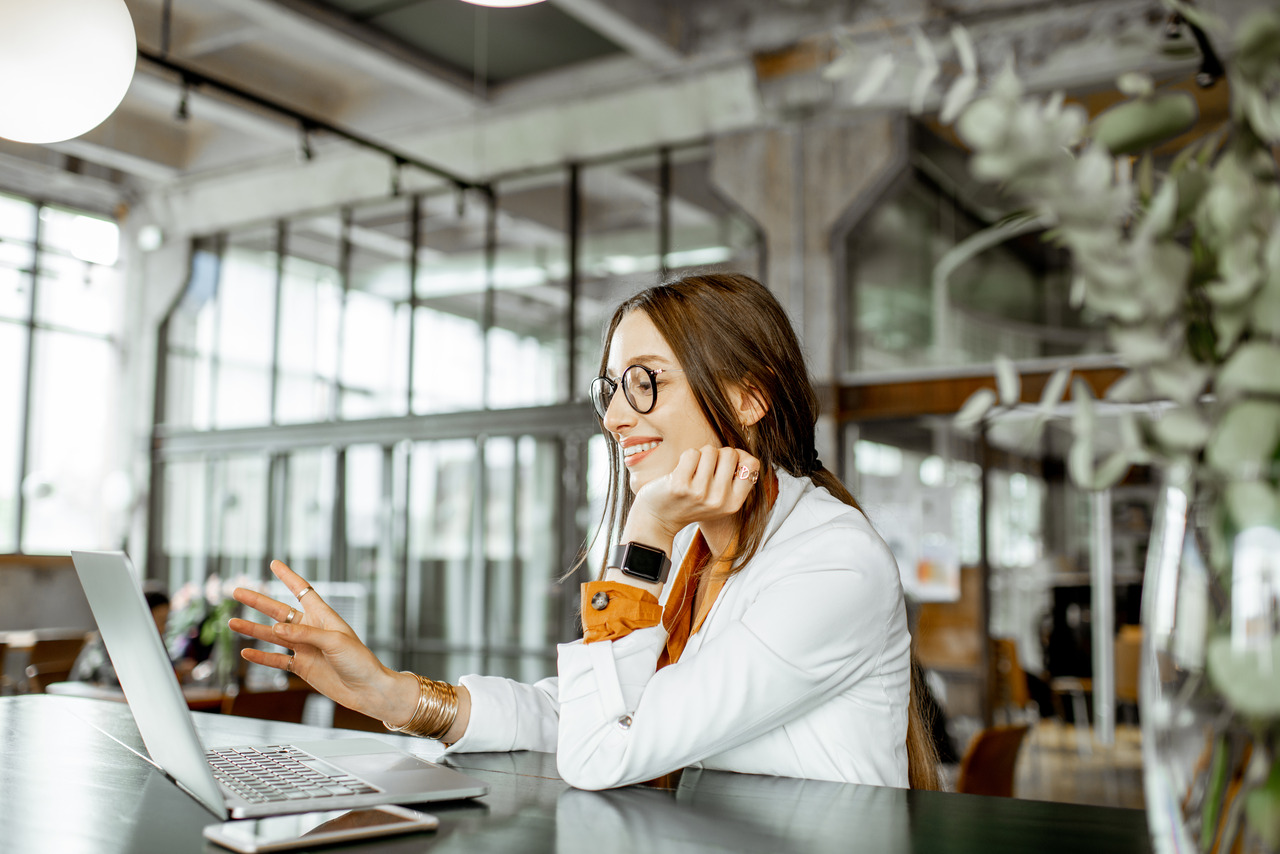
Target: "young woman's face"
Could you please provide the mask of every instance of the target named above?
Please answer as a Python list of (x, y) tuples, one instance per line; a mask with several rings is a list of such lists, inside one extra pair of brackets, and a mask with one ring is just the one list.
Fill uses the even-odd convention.
[[(629, 476), (629, 485), (632, 492), (672, 471), (683, 451), (708, 445), (719, 448), (721, 444), (694, 398), (686, 377), (666, 341), (646, 314), (639, 309), (627, 314), (617, 326), (611, 340), (607, 375), (619, 384), (604, 418), (604, 427), (619, 445)], [(624, 371), (632, 365), (640, 365), (656, 372), (656, 397), (652, 410), (646, 414), (638, 413), (627, 400), (620, 381)]]

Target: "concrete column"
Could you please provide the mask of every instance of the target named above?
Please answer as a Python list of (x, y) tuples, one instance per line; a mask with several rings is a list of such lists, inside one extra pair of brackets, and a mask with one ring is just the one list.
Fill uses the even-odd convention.
[[(765, 280), (791, 315), (805, 348), (814, 382), (820, 386), (836, 383), (841, 375), (840, 342), (847, 325), (845, 302), (839, 290), (844, 286), (844, 235), (869, 210), (906, 164), (907, 152), (903, 121), (889, 116), (856, 117), (818, 117), (784, 126), (756, 129), (719, 138), (714, 144), (712, 178), (715, 187), (756, 220), (764, 234), (767, 250)], [(837, 442), (829, 414), (819, 422), (819, 454), (833, 464)]]

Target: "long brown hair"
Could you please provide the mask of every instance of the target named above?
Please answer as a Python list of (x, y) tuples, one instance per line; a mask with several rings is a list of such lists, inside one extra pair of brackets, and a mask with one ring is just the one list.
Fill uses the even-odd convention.
[[(763, 472), (779, 468), (796, 477), (807, 477), (848, 506), (861, 509), (853, 495), (819, 460), (815, 442), (818, 402), (793, 325), (774, 295), (762, 283), (742, 274), (694, 275), (646, 289), (620, 304), (605, 329), (600, 374), (606, 373), (613, 335), (622, 319), (634, 311), (643, 311), (668, 343), (685, 374), (695, 400), (722, 446), (745, 449), (760, 461)], [(909, 785), (914, 788), (938, 789), (937, 757), (917, 700), (917, 670), (913, 658), (907, 739)], [(731, 562), (733, 573), (741, 570), (759, 550), (771, 510), (763, 489), (752, 491), (735, 518), (738, 535), (735, 554), (720, 556)], [(618, 443), (608, 442), (610, 478), (605, 523), (600, 530), (614, 543), (621, 534), (633, 498), (624, 480)], [(742, 427), (728, 389), (734, 385), (758, 396), (766, 407), (765, 415), (750, 427)]]

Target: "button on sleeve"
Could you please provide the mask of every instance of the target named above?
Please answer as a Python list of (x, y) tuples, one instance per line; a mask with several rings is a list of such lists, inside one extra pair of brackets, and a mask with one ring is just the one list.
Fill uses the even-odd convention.
[(581, 585), (581, 606), (584, 631), (584, 642), (591, 643), (607, 640), (615, 640), (626, 636), (634, 630), (659, 625), (662, 617), (662, 608), (653, 594), (630, 585), (611, 582), (592, 582)]

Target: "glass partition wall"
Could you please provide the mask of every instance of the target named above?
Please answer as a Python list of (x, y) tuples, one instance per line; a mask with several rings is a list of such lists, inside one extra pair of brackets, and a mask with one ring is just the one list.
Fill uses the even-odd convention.
[[(908, 165), (865, 216), (836, 240), (841, 277), (840, 385), (834, 394), (842, 475), (896, 555), (908, 598), (919, 620), (916, 637), (920, 661), (934, 673), (948, 714), (987, 718), (1003, 702), (986, 638), (1010, 642), (1021, 667), (1046, 703), (1054, 677), (1091, 678), (1095, 648), (1106, 655), (1104, 639), (1094, 636), (1090, 602), (1099, 561), (1092, 546), (1101, 527), (1114, 532), (1109, 568), (1119, 622), (1136, 622), (1146, 531), (1120, 518), (1101, 518), (1096, 504), (1066, 476), (1069, 410), (1064, 405), (1041, 438), (1027, 441), (1028, 418), (1015, 413), (977, 432), (958, 431), (953, 416), (971, 392), (991, 382), (993, 357), (1009, 356), (1023, 377), (1024, 400), (1034, 401), (1052, 370), (1067, 365), (1099, 394), (1122, 373), (1097, 320), (1070, 304), (1068, 259), (1042, 234), (1026, 235), (970, 258), (942, 281), (935, 272), (953, 247), (1012, 212), (997, 190), (969, 178), (965, 152), (935, 136), (923, 124), (913, 127)], [(1110, 492), (1113, 504), (1137, 519), (1153, 499), (1149, 471), (1137, 470)]]
[(268, 579), (267, 562), (278, 556), (343, 603), (349, 620), (388, 665), (452, 679), (476, 671), (534, 679), (554, 672), (554, 644), (576, 636), (577, 583), (561, 584), (601, 515), (607, 459), (584, 389), (599, 368), (601, 327), (618, 299), (684, 270), (742, 269), (755, 274), (761, 250), (757, 229), (711, 190), (707, 147), (696, 146), (506, 177), (484, 191), (448, 191), (383, 199), (206, 236), (194, 241), (188, 284), (164, 324), (157, 393), (149, 574), (177, 587), (214, 576)]

